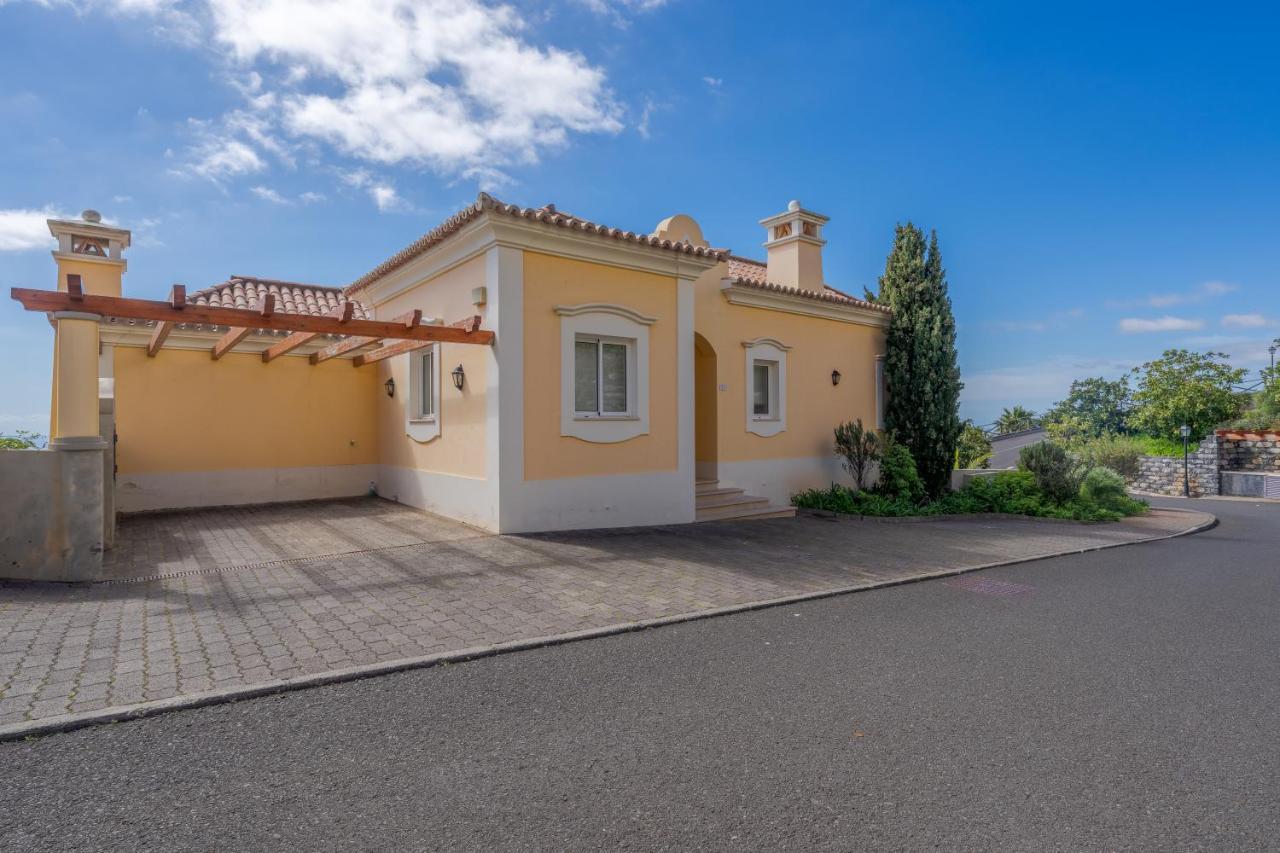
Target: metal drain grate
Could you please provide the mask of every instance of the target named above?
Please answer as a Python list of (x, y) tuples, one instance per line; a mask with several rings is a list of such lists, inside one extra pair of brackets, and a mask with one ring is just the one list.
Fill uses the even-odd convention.
[(979, 594), (1006, 597), (1011, 597), (1030, 593), (1034, 590), (1033, 586), (974, 575), (965, 575), (944, 581), (947, 586)]

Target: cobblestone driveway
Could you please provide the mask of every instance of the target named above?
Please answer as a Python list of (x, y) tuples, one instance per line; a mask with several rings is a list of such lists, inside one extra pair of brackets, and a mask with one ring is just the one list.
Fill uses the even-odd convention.
[(904, 524), (830, 520), (816, 517), (533, 536), (498, 536), (378, 499), (170, 513), (125, 519), (108, 562), (116, 581), (89, 586), (0, 583), (0, 725), (252, 685), (297, 676), (502, 642), (558, 634), (917, 575), (927, 572), (1143, 539), (1188, 527), (1187, 516), (1157, 511), (1145, 518), (1114, 525), (1090, 526), (1008, 519), (941, 520)]

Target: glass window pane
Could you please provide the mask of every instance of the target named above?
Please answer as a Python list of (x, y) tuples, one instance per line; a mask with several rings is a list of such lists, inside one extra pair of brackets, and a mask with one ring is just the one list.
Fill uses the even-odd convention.
[(769, 364), (756, 361), (753, 365), (753, 413), (757, 415), (770, 415), (770, 390), (769, 386), (770, 376)]
[(624, 413), (628, 410), (627, 379), (627, 348), (624, 344), (605, 343), (601, 344), (603, 363), (603, 402), (602, 411), (609, 413)]
[(434, 384), (433, 353), (429, 351), (421, 357), (421, 379), (419, 415), (425, 417), (433, 415), (433, 388)]
[(598, 367), (597, 363), (598, 345), (595, 341), (580, 341), (575, 341), (575, 364), (574, 368), (575, 384), (575, 412), (597, 412)]

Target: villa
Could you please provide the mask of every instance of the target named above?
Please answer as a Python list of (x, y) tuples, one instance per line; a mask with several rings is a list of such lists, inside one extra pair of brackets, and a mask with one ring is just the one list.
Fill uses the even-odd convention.
[(882, 365), (889, 311), (827, 285), (821, 264), (827, 218), (795, 203), (763, 220), (765, 259), (751, 260), (711, 246), (694, 218), (675, 214), (644, 235), (607, 227), (549, 205), (526, 209), (481, 194), (477, 201), (343, 288), (239, 276), (191, 293), (178, 284), (165, 302), (127, 298), (122, 287), (131, 232), (103, 224), (92, 210), (79, 220), (51, 220), (59, 291), (14, 290), (27, 309), (48, 312), (56, 329), (51, 449), (105, 451), (104, 513), (126, 512), (375, 494), (497, 532), (545, 531), (786, 515), (793, 491), (845, 479), (832, 452), (832, 428), (853, 418), (879, 426), (884, 400)]

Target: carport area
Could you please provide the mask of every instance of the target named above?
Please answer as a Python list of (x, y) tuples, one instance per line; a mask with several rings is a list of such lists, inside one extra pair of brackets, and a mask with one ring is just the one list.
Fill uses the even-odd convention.
[(107, 563), (112, 580), (97, 584), (0, 583), (0, 734), (6, 725), (167, 702), (236, 697), (247, 690), (335, 673), (348, 675), (432, 656), (466, 655), (532, 640), (624, 627), (803, 595), (874, 586), (992, 563), (1137, 541), (1186, 529), (1205, 517), (1159, 509), (1146, 517), (1112, 525), (1080, 525), (1007, 518), (968, 518), (895, 524), (800, 515), (794, 518), (520, 536), (499, 536), (377, 498), (187, 511), (125, 517)]

